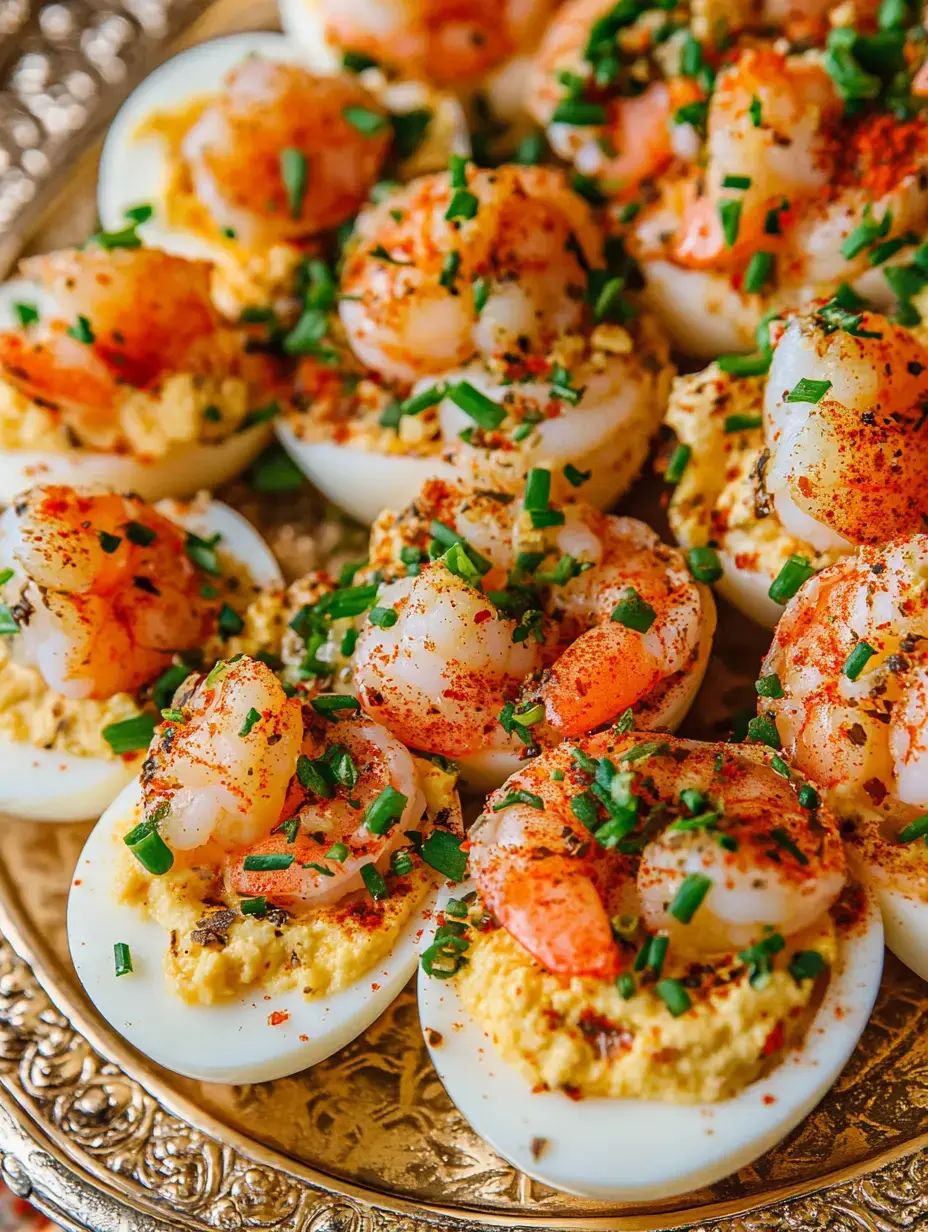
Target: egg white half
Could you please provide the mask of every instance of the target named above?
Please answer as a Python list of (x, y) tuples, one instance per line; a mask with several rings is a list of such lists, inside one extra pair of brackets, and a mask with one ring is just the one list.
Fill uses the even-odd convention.
[[(45, 749), (0, 735), (0, 811), (31, 821), (74, 822), (95, 819), (136, 775), (143, 753), (127, 760), (86, 757)], [(262, 587), (283, 586), (283, 579), (275, 558), (257, 532), (240, 514), (219, 501), (186, 505), (171, 501), (158, 505), (164, 514), (201, 537), (221, 534), (221, 549), (244, 565), (255, 583)]]
[[(256, 458), (272, 436), (272, 424), (260, 423), (217, 442), (197, 442), (173, 447), (163, 457), (149, 461), (131, 455), (84, 449), (58, 451), (10, 449), (0, 451), (0, 505), (9, 504), (15, 495), (36, 484), (61, 483), (77, 486), (103, 485), (122, 492), (133, 492), (149, 502), (166, 497), (189, 496), (202, 489), (214, 489), (241, 472)], [(54, 298), (38, 284), (26, 279), (12, 279), (0, 285), (0, 329), (17, 328), (18, 324), (13, 311), (14, 303), (21, 301), (35, 303), (42, 316), (54, 316), (57, 310)]]
[(125, 210), (140, 204), (153, 204), (154, 216), (137, 230), (146, 244), (186, 258), (216, 261), (228, 257), (228, 249), (192, 231), (167, 224), (163, 198), (170, 178), (167, 145), (154, 136), (139, 140), (135, 131), (155, 111), (176, 109), (197, 98), (218, 92), (228, 71), (251, 55), (283, 62), (299, 62), (306, 59), (297, 44), (276, 32), (244, 32), (211, 40), (189, 48), (158, 67), (129, 95), (110, 125), (101, 154), (98, 184), (98, 210), (103, 228), (117, 230), (125, 226)]
[[(420, 971), (418, 989), (420, 1015), (430, 1056), (452, 1100), (474, 1129), (516, 1168), (554, 1188), (584, 1197), (622, 1201), (646, 1201), (674, 1196), (712, 1183), (750, 1163), (786, 1136), (815, 1106), (837, 1079), (866, 1026), (878, 990), (883, 962), (883, 932), (877, 903), (868, 895), (865, 918), (848, 945), (842, 937), (842, 966), (834, 971), (802, 1048), (794, 1051), (764, 1079), (752, 1084), (731, 1101), (686, 1106), (655, 1101), (590, 1098), (574, 1101), (561, 1092), (533, 1092), (528, 1081), (498, 1055), (492, 1042), (466, 1011), (455, 990), (454, 980), (439, 981)], [(543, 1139), (544, 1148), (535, 1159), (531, 1145)], [(473, 886), (455, 887), (456, 898)], [(451, 895), (443, 890), (439, 906)]]
[[(67, 923), (70, 950), (77, 974), (98, 1011), (126, 1040), (157, 1063), (180, 1074), (203, 1081), (237, 1083), (268, 1081), (303, 1070), (325, 1059), (362, 1033), (395, 999), (415, 971), (420, 938), (434, 906), (436, 893), (429, 894), (406, 926), (389, 956), (349, 987), (328, 996), (307, 1000), (298, 989), (266, 998), (259, 987), (245, 995), (211, 1006), (190, 1006), (167, 989), (162, 964), (169, 937), (158, 924), (143, 919), (133, 908), (113, 901), (111, 871), (119, 840), (139, 819), (140, 788), (136, 780), (126, 787), (94, 828), (77, 863), (69, 897)], [(118, 978), (115, 973), (113, 946), (117, 941), (129, 945), (134, 972)], [(287, 1018), (270, 1026), (270, 1016)]]
[(384, 454), (329, 442), (309, 442), (301, 440), (284, 420), (276, 422), (277, 437), (298, 467), (327, 498), (361, 523), (371, 524), (384, 509), (401, 509), (406, 507), (429, 478), (438, 477), (450, 479), (457, 477), (457, 471), (437, 457), (412, 457), (401, 454)]

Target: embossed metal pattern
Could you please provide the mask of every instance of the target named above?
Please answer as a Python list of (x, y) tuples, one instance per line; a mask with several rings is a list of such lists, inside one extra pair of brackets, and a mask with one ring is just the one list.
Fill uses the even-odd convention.
[[(775, 1150), (734, 1178), (661, 1207), (623, 1208), (566, 1197), (513, 1172), (460, 1119), (427, 1060), (411, 988), (363, 1037), (314, 1070), (274, 1083), (235, 1087), (209, 1086), (168, 1075), (134, 1053), (96, 1017), (73, 978), (64, 929), (66, 894), (87, 827), (5, 823), (0, 817), (0, 1173), (14, 1192), (35, 1202), (64, 1226), (102, 1232), (256, 1228), (287, 1232), (406, 1232), (506, 1227), (637, 1230), (679, 1228), (702, 1232), (860, 1232), (894, 1232), (928, 1225), (928, 989), (897, 963), (890, 963), (872, 1022), (848, 1068), (815, 1113)], [(226, 31), (273, 25), (270, 0), (124, 0), (71, 0), (30, 9), (24, 0), (0, 0), (0, 261), (6, 269), (23, 249), (78, 242), (94, 224), (94, 139), (128, 87), (175, 45)], [(732, 711), (749, 704), (764, 637), (730, 613), (723, 617), (709, 681), (683, 734), (723, 735)], [(299, 531), (323, 515), (319, 502), (307, 498), (262, 509), (240, 484), (223, 494), (257, 521), (293, 575), (312, 562), (310, 539)], [(660, 527), (661, 515), (644, 488), (633, 509)]]

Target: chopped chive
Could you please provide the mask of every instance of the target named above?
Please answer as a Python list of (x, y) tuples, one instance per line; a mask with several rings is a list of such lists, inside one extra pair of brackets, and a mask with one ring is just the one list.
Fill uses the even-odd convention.
[(126, 943), (120, 942), (116, 942), (114, 947), (115, 975), (119, 977), (132, 973), (133, 969), (131, 955), (129, 947)]
[(770, 837), (778, 847), (785, 851), (790, 855), (802, 866), (807, 866), (809, 863), (809, 859), (801, 850), (784, 829), (780, 828), (774, 828), (770, 833)]
[(344, 106), (342, 113), (345, 120), (361, 134), (367, 136), (373, 136), (381, 132), (389, 126), (389, 122), (385, 116), (368, 108), (355, 104)]
[(669, 914), (683, 924), (689, 924), (698, 908), (702, 903), (712, 885), (712, 879), (704, 874), (695, 873), (687, 875), (676, 893), (668, 909)]
[(768, 595), (774, 602), (784, 605), (795, 595), (806, 581), (815, 575), (816, 571), (806, 558), (794, 555), (789, 558), (782, 567), (769, 588)]
[(704, 101), (697, 100), (686, 104), (677, 109), (673, 116), (674, 124), (688, 124), (700, 129), (705, 124), (708, 111), (708, 104)]
[(482, 428), (486, 430), (494, 430), (506, 419), (506, 410), (465, 380), (449, 387), (447, 393), (453, 402)]
[(593, 471), (581, 471), (571, 463), (564, 465), (563, 472), (564, 476), (573, 487), (578, 488), (588, 481), (591, 477)]
[(734, 413), (726, 416), (724, 422), (724, 430), (726, 434), (754, 429), (763, 426), (763, 416), (759, 414), (754, 415)]
[(689, 817), (678, 817), (668, 828), (668, 832), (692, 832), (700, 830), (715, 830), (723, 814), (717, 810), (707, 810), (703, 812), (698, 812)]
[(822, 955), (817, 951), (812, 950), (808, 951), (798, 951), (791, 958), (788, 969), (790, 974), (797, 983), (807, 980), (813, 980), (828, 970), (828, 964)]
[(821, 802), (819, 794), (810, 784), (804, 784), (800, 789), (798, 793), (798, 802), (802, 808), (812, 811), (818, 808)]
[(252, 490), (259, 493), (270, 494), (295, 491), (301, 487), (306, 481), (302, 472), (282, 447), (274, 445), (265, 451), (252, 466), (248, 478), (248, 483)]
[(102, 735), (116, 755), (121, 755), (147, 748), (153, 737), (157, 721), (154, 715), (147, 713), (142, 713), (129, 719), (109, 724), (102, 729)]
[(205, 540), (188, 530), (186, 538), (185, 548), (188, 558), (201, 569), (213, 575), (219, 575), (220, 570), (216, 546), (219, 540), (218, 535), (209, 540)]
[(847, 658), (842, 668), (843, 675), (851, 681), (856, 681), (869, 660), (877, 653), (874, 647), (865, 641), (859, 641)]
[(719, 203), (718, 211), (727, 248), (733, 248), (739, 235), (742, 207), (742, 201), (728, 199)]
[(453, 221), (457, 219), (471, 220), (477, 215), (479, 208), (479, 198), (467, 188), (459, 188), (453, 194), (445, 215), (446, 221)]
[(305, 195), (308, 185), (308, 164), (305, 156), (299, 149), (288, 147), (281, 151), (279, 158), (280, 175), (284, 186), (291, 218), (296, 219), (301, 217)]
[(669, 940), (668, 936), (660, 934), (646, 938), (635, 959), (633, 966), (635, 971), (650, 969), (660, 975), (669, 945)]
[(357, 711), (361, 709), (359, 700), (355, 697), (348, 695), (338, 695), (328, 694), (312, 699), (311, 704), (314, 710), (321, 715), (329, 717), (340, 711)]
[(184, 721), (183, 711), (178, 708), (165, 708), (161, 710), (161, 717), (168, 721), (180, 723)]
[(374, 863), (368, 863), (360, 867), (359, 871), (362, 880), (371, 897), (376, 901), (380, 901), (389, 897), (389, 890), (383, 877)]
[(692, 788), (687, 788), (680, 791), (680, 799), (684, 806), (688, 809), (691, 814), (697, 814), (705, 808), (707, 801), (707, 797), (702, 791)]
[(455, 286), (455, 282), (459, 271), (461, 259), (459, 251), (454, 250), (445, 255), (442, 265), (439, 280), (439, 284), (446, 289), (454, 292)]
[(405, 876), (414, 870), (414, 863), (409, 852), (405, 850), (398, 850), (391, 853), (390, 867), (392, 874), (399, 876)]
[(544, 811), (544, 803), (541, 797), (534, 793), (521, 789), (508, 792), (502, 800), (493, 804), (492, 811), (498, 812), (517, 804), (523, 804), (536, 810)]
[(76, 324), (70, 327), (66, 330), (66, 334), (78, 341), (87, 345), (92, 345), (95, 341), (95, 336), (87, 316), (79, 315)]
[(655, 992), (662, 1000), (673, 1017), (679, 1017), (690, 1009), (692, 1005), (692, 1001), (686, 989), (679, 980), (666, 978), (657, 982), (655, 986)]
[(346, 658), (350, 658), (353, 654), (359, 637), (359, 631), (356, 629), (349, 629), (345, 633), (342, 639), (339, 650), (341, 655)]
[(664, 474), (664, 479), (666, 483), (675, 485), (680, 482), (692, 455), (692, 449), (688, 444), (678, 443), (671, 455)]
[(732, 354), (720, 355), (717, 360), (718, 366), (721, 371), (734, 376), (744, 377), (765, 375), (769, 371), (773, 354), (767, 350), (748, 355)]
[(530, 518), (533, 528), (540, 529), (556, 526), (564, 525), (565, 521), (565, 515), (562, 510), (548, 509), (543, 510), (535, 510), (530, 512)]
[(174, 864), (173, 853), (151, 822), (143, 822), (123, 837), (124, 843), (148, 872), (155, 876), (165, 875)]
[(664, 741), (650, 741), (634, 747), (621, 754), (620, 760), (627, 763), (632, 763), (653, 756), (663, 756), (670, 752), (670, 746)]
[(490, 280), (482, 276), (474, 278), (472, 285), (473, 301), (475, 314), (478, 318), (483, 311), (490, 297), (492, 285)]
[(250, 854), (245, 856), (243, 862), (243, 869), (247, 871), (282, 871), (290, 868), (294, 861), (294, 855), (286, 853), (267, 853), (265, 854)]
[(815, 380), (802, 377), (786, 396), (786, 402), (791, 403), (798, 402), (818, 404), (832, 386), (832, 382), (827, 380)]
[(39, 321), (40, 317), (39, 311), (36, 304), (29, 302), (15, 302), (13, 305), (13, 310), (17, 318), (19, 325), (24, 328)]
[(218, 614), (217, 625), (219, 634), (225, 638), (240, 634), (244, 628), (244, 621), (238, 613), (226, 603), (223, 603)]
[(749, 104), (748, 111), (753, 127), (757, 128), (761, 126), (762, 120), (762, 105), (760, 99), (755, 95)]
[(550, 504), (551, 471), (543, 468), (532, 468), (529, 472), (526, 482), (524, 494), (524, 508), (530, 512), (546, 510)]
[(398, 622), (398, 613), (392, 608), (376, 606), (369, 611), (368, 618), (373, 625), (382, 628), (391, 628)]
[(617, 977), (616, 986), (620, 994), (624, 1000), (629, 1000), (636, 993), (636, 984), (634, 976), (630, 973), (624, 973)]
[(325, 858), (342, 864), (347, 858), (350, 853), (347, 845), (341, 842), (337, 842), (330, 847), (325, 853)]
[(117, 549), (122, 541), (120, 536), (114, 535), (101, 530), (98, 534), (98, 540), (101, 548), (105, 553), (110, 554), (114, 553)]
[(726, 189), (733, 189), (746, 190), (751, 187), (752, 182), (751, 177), (737, 174), (726, 174), (723, 178), (722, 183), (722, 187)]
[(573, 126), (592, 126), (604, 124), (607, 118), (606, 108), (601, 104), (584, 100), (579, 98), (565, 98), (558, 103), (551, 118), (553, 123), (561, 123)]
[(922, 837), (928, 837), (928, 812), (905, 826), (899, 834), (897, 839), (901, 843), (910, 843)]
[(327, 764), (318, 759), (314, 760), (300, 753), (296, 766), (296, 772), (297, 780), (303, 788), (324, 799), (332, 799), (335, 794), (335, 788), (329, 777), (330, 769)]
[(862, 221), (847, 237), (842, 244), (840, 251), (845, 260), (851, 261), (862, 252), (886, 236), (892, 224), (892, 213), (888, 209), (879, 223), (873, 216), (869, 203), (865, 208)]
[(266, 896), (257, 896), (252, 898), (241, 900), (239, 904), (240, 911), (244, 915), (252, 915), (257, 916), (264, 915), (267, 910), (267, 900)]
[(466, 877), (467, 855), (461, 848), (462, 840), (448, 830), (435, 829), (423, 842), (419, 853), (423, 861), (452, 881), (460, 882)]
[(770, 279), (774, 270), (775, 258), (773, 252), (755, 251), (750, 260), (744, 278), (744, 290), (749, 294), (759, 293)]
[(385, 835), (401, 817), (409, 798), (388, 784), (382, 790), (378, 796), (366, 809), (363, 820), (364, 825), (372, 834)]
[(238, 733), (240, 737), (244, 737), (248, 735), (254, 726), (262, 717), (260, 711), (252, 707), (248, 712), (241, 728)]
[(14, 569), (8, 567), (0, 570), (0, 586), (4, 585), (14, 577)]
[(391, 114), (390, 118), (394, 132), (394, 155), (401, 160), (407, 158), (418, 148), (424, 138), (433, 118), (433, 112), (427, 108), (416, 108), (406, 112)]
[(150, 546), (157, 538), (157, 533), (152, 529), (136, 521), (131, 521), (126, 524), (126, 538), (132, 543), (137, 546)]
[(781, 749), (781, 742), (775, 721), (767, 715), (761, 715), (753, 718), (749, 721), (746, 734), (749, 741), (757, 743), (762, 743), (776, 750)]
[(624, 592), (623, 597), (613, 610), (610, 619), (640, 633), (644, 633), (648, 631), (656, 619), (656, 612), (639, 594), (633, 587), (628, 587)]
[(625, 286), (625, 279), (619, 276), (615, 276), (606, 281), (599, 292), (593, 304), (593, 318), (598, 322), (605, 320), (620, 299)]
[(781, 934), (772, 933), (744, 951), (738, 953), (738, 958), (747, 965), (749, 982), (754, 989), (761, 989), (769, 982), (775, 956), (785, 948), (785, 941)]
[(439, 404), (444, 398), (446, 391), (444, 386), (436, 384), (407, 399), (400, 404), (403, 415), (415, 416), (428, 409)]
[(755, 681), (755, 690), (758, 696), (766, 698), (780, 699), (785, 696), (780, 679), (777, 673), (771, 673), (760, 678)]
[(716, 550), (712, 546), (705, 545), (690, 548), (686, 554), (687, 564), (695, 580), (708, 584), (718, 581), (723, 575), (723, 566)]

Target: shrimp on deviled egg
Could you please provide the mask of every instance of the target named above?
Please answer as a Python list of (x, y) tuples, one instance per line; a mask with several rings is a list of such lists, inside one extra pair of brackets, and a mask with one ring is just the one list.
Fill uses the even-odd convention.
[(317, 582), (291, 623), (298, 645), (284, 650), (307, 679), (328, 675), (351, 682), (369, 713), (409, 746), (456, 760), (471, 784), (497, 783), (530, 752), (612, 722), (632, 707), (639, 725), (674, 727), (683, 719), (705, 672), (716, 615), (708, 589), (693, 579), (681, 554), (665, 546), (641, 521), (607, 516), (582, 503), (557, 506), (550, 502), (551, 473), (539, 468), (530, 473), (523, 500), (439, 480), (429, 481), (407, 511), (383, 515), (373, 529), (369, 569), (386, 580), (382, 585), (359, 572), (353, 587), (333, 592)]
[(169, 706), (171, 695), (194, 663), (217, 658), (224, 647), (274, 650), (280, 638), (282, 579), (271, 553), (248, 523), (227, 506), (205, 499), (186, 505), (166, 501), (158, 508), (106, 491), (48, 485), (22, 493), (0, 518), (0, 624), (0, 758), (4, 766), (2, 808), (22, 816), (68, 821), (97, 815), (134, 774), (155, 725), (150, 706)]
[[(438, 1072), (462, 1114), (510, 1161), (560, 1189), (596, 1198), (641, 1200), (710, 1183), (757, 1157), (792, 1128), (835, 1080), (865, 1026), (879, 984), (883, 944), (878, 910), (859, 888), (849, 887), (837, 820), (820, 801), (811, 807), (785, 764), (754, 748), (700, 743), (641, 732), (620, 736), (612, 731), (546, 752), (513, 775), (491, 797), (468, 837), (471, 882), (442, 895), (443, 916), (419, 971), (420, 1016)], [(668, 1134), (682, 1131), (687, 1147), (672, 1158), (659, 1148)], [(547, 1144), (544, 1152), (530, 1150), (525, 1124)]]
[(505, 166), (487, 172), (455, 158), (448, 173), (424, 178), (392, 194), (359, 221), (341, 280), (338, 323), (330, 322), (326, 346), (337, 359), (309, 355), (302, 361), (297, 396), (277, 431), (298, 465), (337, 503), (369, 523), (383, 507), (406, 504), (429, 476), (463, 477), (478, 485), (517, 494), (532, 466), (548, 466), (556, 476), (556, 496), (570, 494), (563, 472), (587, 476), (586, 499), (605, 507), (623, 495), (643, 463), (665, 405), (672, 370), (663, 333), (624, 295), (627, 273), (619, 254), (608, 267), (591, 210), (556, 170)]
[(186, 495), (219, 484), (244, 469), (268, 440), (278, 386), (277, 370), (267, 356), (249, 353), (247, 332), (222, 323), (209, 297), (209, 265), (130, 245), (115, 247), (105, 234), (81, 250), (67, 250), (28, 258), (19, 265), (23, 278), (3, 287), (4, 315), (11, 321), (13, 308), (20, 325), (0, 333), (0, 498), (8, 504), (13, 495), (36, 481), (98, 483), (137, 492), (147, 499)]
[[(267, 665), (238, 655), (184, 681), (153, 740), (140, 776), (101, 819), (81, 858), (69, 908), (69, 934), (78, 972), (99, 1008), (129, 1040), (160, 1062), (189, 1075), (228, 1081), (248, 1081), (293, 1072), (327, 1056), (363, 1030), (402, 989), (416, 963), (416, 939), (434, 898), (437, 872), (460, 881), (464, 861), (454, 775), (412, 754), (346, 695), (319, 694), (309, 704), (290, 696)], [(112, 936), (128, 937), (133, 979), (122, 981), (113, 970)], [(227, 1025), (232, 1047), (219, 1046), (209, 1024)], [(164, 1010), (147, 1018), (136, 1011), (139, 997)], [(183, 1031), (166, 1030), (163, 1015)]]
[(446, 165), (450, 151), (470, 152), (466, 122), (457, 102), (415, 81), (387, 82), (381, 75), (313, 70), (301, 62), (299, 50), (281, 34), (255, 32), (235, 35), (194, 46), (160, 66), (129, 96), (110, 129), (101, 160), (99, 208), (104, 225), (114, 230), (124, 225), (124, 214), (143, 201), (154, 207), (138, 231), (145, 243), (215, 262), (213, 294), (227, 316), (268, 305), (282, 313), (295, 311), (293, 277), (306, 253), (318, 252), (327, 235), (352, 218), (380, 178), (414, 175)]
[(849, 858), (859, 878), (874, 885), (882, 906), (889, 947), (923, 977), (928, 977), (928, 766), (928, 536), (919, 534), (879, 547), (862, 547), (806, 582), (784, 612), (763, 665), (758, 686), (761, 720), (769, 725), (797, 769), (815, 783), (842, 820)]
[(665, 476), (674, 483), (668, 514), (677, 539), (684, 547), (718, 552), (720, 592), (757, 621), (772, 628), (799, 582), (859, 544), (879, 544), (923, 529), (928, 479), (928, 428), (924, 408), (928, 393), (928, 350), (922, 328), (909, 329), (867, 309), (865, 303), (846, 286), (810, 312), (765, 324), (764, 335), (775, 344), (756, 356), (723, 358), (700, 373), (678, 378), (672, 392), (667, 421), (676, 434), (677, 446), (667, 457)]
[[(843, 281), (884, 308), (908, 298), (908, 288), (895, 267), (909, 260), (928, 219), (928, 124), (911, 98), (913, 75), (924, 52), (900, 25), (873, 35), (842, 26), (831, 31), (827, 50), (791, 54), (773, 45), (747, 45), (713, 76), (709, 101), (701, 104), (706, 130), (703, 154), (663, 177), (645, 208), (629, 210), (621, 198), (610, 210), (644, 276), (643, 302), (662, 318), (679, 350), (700, 357), (750, 350), (756, 325), (766, 312), (832, 293)], [(856, 64), (867, 101), (848, 110), (846, 90), (852, 88), (841, 66)], [(688, 114), (686, 106), (675, 113), (678, 120)]]

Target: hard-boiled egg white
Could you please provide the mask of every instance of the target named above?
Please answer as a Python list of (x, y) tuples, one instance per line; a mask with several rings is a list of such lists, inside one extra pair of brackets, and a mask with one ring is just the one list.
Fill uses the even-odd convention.
[[(126, 454), (82, 448), (59, 450), (0, 449), (0, 505), (8, 505), (16, 494), (36, 484), (61, 483), (76, 486), (105, 486), (117, 491), (132, 492), (147, 500), (189, 496), (202, 489), (214, 489), (243, 471), (258, 455), (273, 434), (271, 424), (260, 423), (215, 442), (196, 442), (174, 446), (160, 458), (149, 460)], [(12, 279), (0, 285), (0, 330), (19, 327), (13, 306), (20, 302), (35, 304), (43, 318), (59, 315), (54, 299), (40, 285), (24, 279)]]
[[(161, 1066), (202, 1081), (236, 1083), (268, 1081), (291, 1074), (320, 1062), (361, 1034), (394, 1000), (416, 969), (419, 940), (434, 905), (435, 893), (429, 895), (405, 927), (390, 955), (355, 983), (329, 996), (307, 1000), (299, 989), (266, 998), (260, 987), (223, 1004), (191, 1006), (169, 992), (161, 963), (170, 939), (160, 925), (142, 918), (133, 908), (114, 902), (112, 869), (121, 839), (140, 819), (140, 789), (135, 781), (122, 792), (95, 827), (77, 863), (69, 898), (67, 922), (70, 950), (76, 972), (99, 1013), (130, 1043)], [(116, 977), (113, 948), (116, 941), (129, 945), (133, 973)]]
[(371, 524), (384, 509), (400, 509), (408, 505), (427, 479), (437, 477), (452, 479), (456, 476), (456, 471), (437, 456), (419, 457), (400, 454), (385, 454), (331, 442), (302, 440), (283, 418), (276, 423), (277, 437), (295, 463), (318, 489), (334, 504), (362, 523)]
[[(883, 934), (878, 907), (870, 896), (863, 918), (841, 942), (842, 965), (833, 971), (822, 1002), (810, 1026), (803, 1046), (731, 1101), (686, 1105), (639, 1100), (572, 1099), (560, 1092), (533, 1092), (527, 1080), (505, 1063), (456, 995), (453, 979), (440, 981), (420, 971), (418, 992), (421, 1021), (432, 1060), (450, 1096), (472, 1127), (515, 1167), (553, 1188), (585, 1197), (621, 1201), (660, 1200), (707, 1185), (742, 1168), (780, 1141), (811, 1111), (836, 1080), (863, 1032), (876, 996), (883, 964)], [(458, 898), (468, 887), (458, 887), (453, 892)], [(449, 895), (440, 895), (440, 908)]]
[(143, 203), (154, 206), (154, 216), (137, 229), (145, 243), (186, 258), (219, 261), (228, 258), (230, 247), (197, 232), (169, 224), (164, 197), (170, 182), (169, 149), (155, 134), (139, 139), (137, 129), (156, 112), (175, 110), (220, 90), (227, 72), (250, 55), (283, 62), (300, 62), (306, 58), (300, 48), (282, 34), (271, 32), (246, 32), (207, 41), (187, 49), (158, 67), (129, 95), (110, 125), (101, 154), (98, 185), (98, 209), (103, 229), (118, 230), (124, 227), (126, 210)]
[[(95, 819), (136, 775), (144, 753), (124, 759), (111, 760), (58, 752), (0, 736), (0, 811), (32, 821), (71, 822)], [(167, 500), (159, 505), (160, 511), (203, 539), (220, 534), (219, 550), (244, 565), (254, 583), (264, 589), (284, 585), (276, 559), (256, 531), (240, 514), (218, 501), (199, 501), (187, 504)], [(12, 518), (9, 510), (0, 520), (0, 559), (3, 567), (16, 567), (4, 543), (4, 521)]]

